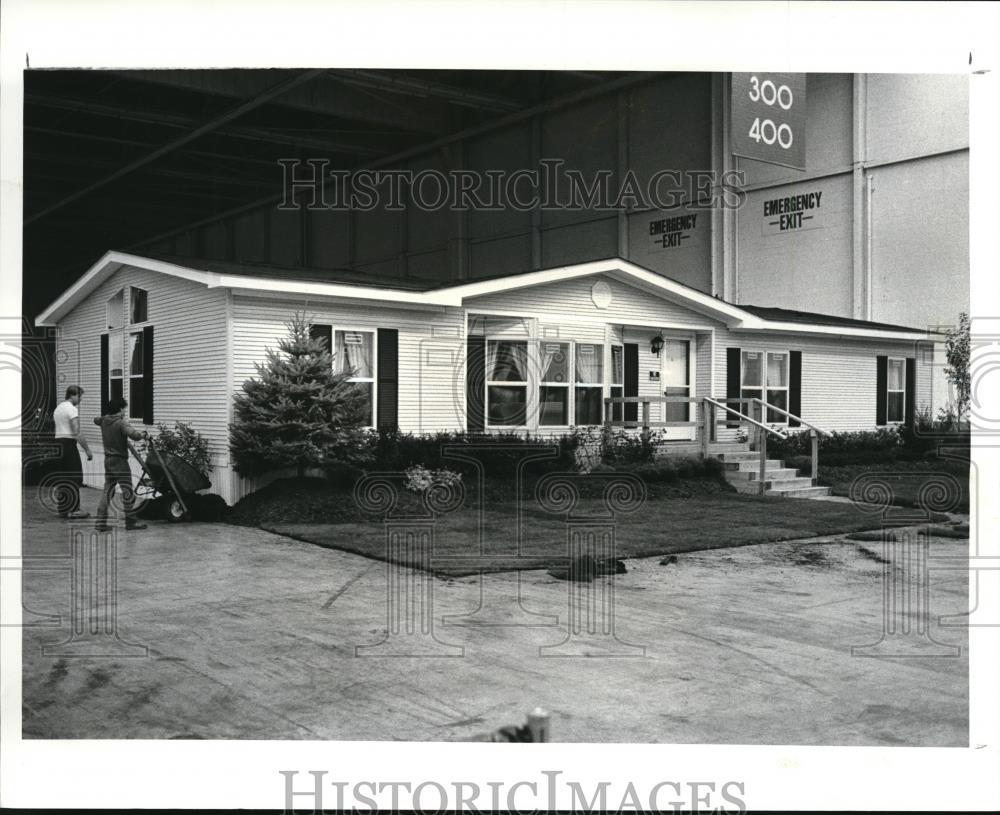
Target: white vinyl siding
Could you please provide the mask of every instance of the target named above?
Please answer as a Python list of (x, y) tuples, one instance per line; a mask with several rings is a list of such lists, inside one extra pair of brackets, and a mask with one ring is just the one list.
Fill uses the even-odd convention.
[(279, 341), (287, 335), (286, 323), (297, 310), (305, 313), (308, 321), (361, 331), (376, 331), (380, 328), (393, 328), (399, 331), (399, 425), (401, 430), (417, 433), (461, 429), (465, 421), (465, 351), (464, 314), (459, 308), (446, 312), (383, 308), (369, 304), (361, 306), (314, 298), (308, 301), (233, 295), (233, 392), (240, 390), (244, 381), (257, 375), (254, 364), (265, 360), (267, 348), (277, 349)]
[[(722, 324), (679, 305), (667, 301), (658, 296), (621, 282), (607, 275), (593, 275), (581, 278), (472, 298), (465, 303), (466, 307), (471, 313), (481, 309), (518, 313), (544, 315), (558, 315), (558, 320), (554, 321), (542, 318), (543, 322), (557, 322), (562, 326), (564, 314), (567, 323), (587, 324), (593, 321), (609, 323), (667, 327), (671, 325), (708, 327)], [(599, 309), (591, 298), (592, 285), (602, 279), (611, 289), (612, 299), (607, 309)]]
[[(123, 315), (130, 315), (129, 286), (135, 286), (147, 292), (147, 322), (154, 330), (154, 423), (172, 427), (175, 421), (188, 422), (209, 441), (214, 467), (212, 491), (225, 495), (223, 468), (228, 464), (228, 400), (231, 393), (219, 371), (226, 371), (226, 346), (225, 291), (178, 278), (125, 266), (103, 283), (61, 321), (58, 327), (57, 388), (59, 398), (69, 384), (80, 384), (85, 391), (80, 407), (81, 427), (95, 453), (95, 460), (84, 464), (86, 485), (99, 487), (103, 480), (103, 461), (100, 429), (92, 421), (100, 412), (100, 336), (107, 332), (107, 300), (124, 288)], [(128, 359), (123, 359), (126, 383)]]
[(716, 334), (715, 373), (714, 394), (724, 396), (726, 392), (726, 347), (737, 347), (761, 351), (784, 352), (798, 350), (802, 352), (801, 413), (802, 418), (830, 431), (873, 430), (876, 426), (876, 356), (881, 355), (893, 357), (916, 357), (916, 407), (930, 406), (932, 367), (913, 343), (850, 339), (783, 336), (770, 336), (756, 332), (730, 332), (723, 329)]

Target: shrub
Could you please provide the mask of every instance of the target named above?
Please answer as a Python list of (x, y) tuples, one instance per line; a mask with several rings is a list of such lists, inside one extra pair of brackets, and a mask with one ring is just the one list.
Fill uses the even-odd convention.
[[(934, 456), (940, 444), (968, 446), (969, 441), (968, 430), (958, 430), (953, 422), (933, 420), (928, 408), (917, 412), (912, 425), (886, 427), (871, 431), (833, 432), (831, 436), (820, 437), (819, 446), (820, 465), (874, 464), (921, 459)], [(789, 435), (788, 439), (768, 438), (768, 457), (781, 458), (790, 466), (796, 466), (800, 469), (808, 468), (811, 457), (812, 442), (808, 429)]]
[(601, 432), (601, 457), (605, 463), (616, 466), (650, 463), (654, 460), (657, 447), (662, 440), (662, 433), (657, 431), (651, 432), (630, 433), (621, 428), (615, 429), (604, 427)]
[[(173, 454), (185, 460), (207, 477), (212, 469), (210, 449), (208, 441), (189, 424), (177, 421), (172, 430), (164, 424), (157, 424), (157, 435), (152, 439), (157, 451)], [(139, 447), (144, 459), (149, 456), (149, 443), (141, 440)]]
[(537, 460), (527, 465), (531, 473), (576, 469), (576, 451), (581, 442), (581, 436), (572, 432), (557, 438), (529, 437), (515, 433), (489, 434), (470, 434), (462, 432), (442, 432), (418, 435), (396, 431), (379, 431), (369, 434), (367, 443), (370, 456), (369, 467), (374, 470), (401, 471), (418, 466), (428, 470), (456, 470), (468, 475), (474, 474), (475, 465), (443, 454), (445, 447), (459, 448), (454, 452), (463, 455), (462, 447), (493, 448), (469, 451), (466, 455), (482, 462), (486, 477), (490, 479), (512, 478), (518, 464), (525, 456), (523, 449), (525, 443), (537, 447), (539, 451), (554, 446), (558, 448), (555, 458)]
[(682, 480), (702, 478), (713, 479), (722, 479), (724, 471), (721, 459), (713, 457), (707, 457), (703, 459), (695, 457), (672, 457), (659, 459), (654, 463), (647, 463), (639, 464), (629, 468), (629, 472), (639, 477), (648, 483), (662, 483), (671, 484)]

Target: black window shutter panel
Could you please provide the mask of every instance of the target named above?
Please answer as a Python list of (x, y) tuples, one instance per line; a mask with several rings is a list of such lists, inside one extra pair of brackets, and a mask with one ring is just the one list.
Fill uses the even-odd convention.
[[(802, 355), (800, 351), (791, 351), (789, 362), (789, 387), (788, 408), (789, 412), (797, 416), (801, 416), (801, 371)], [(789, 418), (789, 427), (800, 427), (801, 423), (796, 419)]]
[[(727, 348), (726, 353), (726, 399), (739, 399), (741, 391), (740, 385), (741, 381), (741, 348)], [(727, 422), (727, 428), (737, 428), (741, 425), (737, 418)], [(728, 407), (739, 410), (739, 406), (729, 402)], [(732, 413), (726, 415), (732, 418)]]
[(326, 350), (332, 353), (333, 349), (332, 340), (332, 326), (321, 324), (311, 324), (309, 328), (309, 334), (312, 339), (321, 339), (325, 341), (326, 346)]
[(104, 415), (108, 413), (109, 394), (109, 338), (108, 334), (102, 334), (100, 338), (100, 394), (101, 414)]
[(876, 425), (883, 426), (887, 424), (887, 364), (888, 360), (887, 356), (880, 355), (876, 357), (877, 366), (876, 373)]
[(144, 424), (153, 424), (154, 420), (154, 330), (151, 325), (143, 328), (143, 403), (142, 412)]
[[(623, 397), (638, 397), (639, 384), (638, 343), (625, 343), (623, 359)], [(628, 422), (638, 422), (638, 403), (625, 403), (624, 408), (624, 420)]]
[(909, 426), (913, 425), (915, 417), (915, 399), (916, 369), (914, 356), (906, 358), (905, 377), (905, 390), (904, 423)]
[(378, 377), (377, 411), (376, 418), (377, 426), (380, 430), (393, 431), (398, 428), (398, 408), (399, 376), (398, 347), (398, 329), (379, 329), (378, 330), (378, 351), (377, 355)]
[(473, 433), (485, 431), (485, 361), (486, 339), (482, 336), (468, 336), (467, 341), (466, 380), (466, 418), (467, 432)]

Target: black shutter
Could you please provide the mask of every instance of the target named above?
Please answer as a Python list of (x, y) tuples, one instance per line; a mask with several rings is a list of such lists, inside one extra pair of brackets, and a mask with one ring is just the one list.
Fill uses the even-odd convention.
[[(801, 416), (801, 369), (802, 355), (800, 351), (791, 351), (789, 365), (789, 382), (788, 411), (797, 416)], [(796, 419), (789, 418), (788, 427), (800, 427), (801, 423)]]
[[(623, 397), (637, 397), (639, 385), (638, 343), (625, 343), (623, 355)], [(629, 422), (638, 422), (638, 403), (625, 403), (624, 408), (624, 421)]]
[[(726, 400), (740, 399), (741, 389), (741, 348), (726, 348)], [(739, 428), (740, 422), (732, 414), (726, 413), (732, 419), (726, 423), (728, 428)], [(739, 410), (739, 404), (727, 403), (727, 407)]]
[(333, 349), (332, 340), (332, 326), (321, 324), (311, 324), (309, 328), (309, 334), (312, 339), (321, 339), (325, 341), (326, 345), (326, 350), (332, 353)]
[(399, 389), (398, 330), (379, 328), (377, 342), (377, 363), (378, 383), (376, 423), (379, 430), (393, 431), (398, 429), (398, 395)]
[(104, 415), (108, 413), (109, 394), (109, 336), (103, 333), (100, 338), (100, 390), (101, 414)]
[(152, 326), (143, 327), (143, 398), (142, 415), (144, 424), (154, 424), (154, 330)]
[(467, 341), (466, 380), (466, 426), (467, 432), (483, 432), (485, 428), (485, 385), (486, 339), (482, 336), (468, 336)]
[(877, 356), (876, 359), (876, 425), (883, 426), (887, 424), (887, 364), (888, 360), (887, 356)]
[(906, 358), (905, 379), (905, 392), (904, 423), (909, 426), (913, 425), (915, 417), (915, 399), (916, 369), (914, 356)]

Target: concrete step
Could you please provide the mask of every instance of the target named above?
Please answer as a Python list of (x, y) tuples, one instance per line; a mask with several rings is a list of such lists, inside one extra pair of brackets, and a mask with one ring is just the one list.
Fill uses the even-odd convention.
[(807, 499), (827, 496), (831, 494), (831, 487), (826, 487), (814, 486), (790, 490), (769, 490), (764, 494), (778, 496), (788, 498), (796, 498)]
[(719, 457), (726, 461), (736, 461), (759, 460), (759, 451), (744, 450), (739, 451), (727, 451)]
[[(756, 458), (752, 459), (739, 459), (733, 460), (723, 459), (724, 470), (731, 472), (732, 471), (755, 472), (759, 471), (759, 459)], [(784, 468), (784, 461), (775, 459), (765, 459), (765, 468), (768, 470), (775, 470)]]
[[(765, 470), (765, 481), (781, 481), (794, 479), (800, 476), (798, 470), (791, 468), (776, 468)], [(731, 481), (744, 480), (755, 481), (759, 481), (759, 473), (757, 468), (749, 469), (742, 469), (736, 470), (729, 469), (725, 473), (725, 477)]]
[[(808, 489), (813, 487), (811, 478), (793, 477), (775, 480), (765, 479), (764, 486), (766, 494), (781, 494), (803, 489)], [(738, 492), (750, 494), (759, 494), (760, 480), (749, 479), (729, 480)]]
[(773, 482), (768, 482), (770, 491), (775, 492), (786, 492), (806, 488), (810, 488), (814, 486), (811, 478), (803, 477), (792, 478)]

